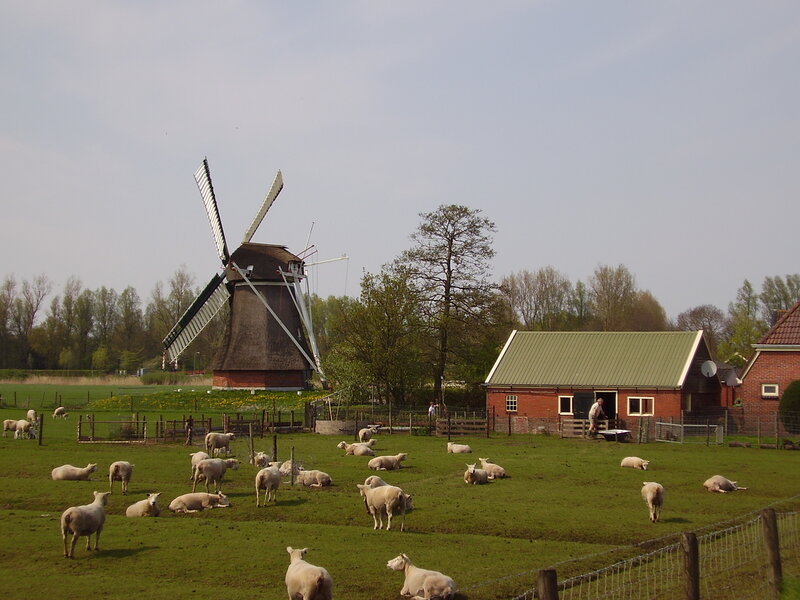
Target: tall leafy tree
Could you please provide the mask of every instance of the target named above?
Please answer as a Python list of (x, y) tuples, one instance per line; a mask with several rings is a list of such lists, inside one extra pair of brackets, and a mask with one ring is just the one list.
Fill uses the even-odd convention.
[(766, 331), (767, 327), (766, 322), (759, 318), (759, 298), (750, 282), (746, 278), (738, 291), (735, 302), (730, 303), (728, 308), (729, 320), (729, 332), (726, 338), (720, 342), (718, 349), (720, 358), (726, 362), (738, 366), (743, 366), (752, 354), (752, 347)]
[(589, 281), (589, 296), (591, 311), (598, 328), (604, 331), (620, 331), (630, 328), (630, 321), (636, 298), (636, 289), (634, 277), (624, 264), (614, 267), (607, 265), (600, 265), (595, 270)]
[(765, 277), (759, 298), (762, 304), (762, 318), (765, 322), (770, 323), (774, 320), (776, 311), (785, 310), (791, 308), (800, 298), (800, 274), (794, 274), (792, 275), (786, 275), (784, 279), (779, 276), (769, 277)]
[(627, 329), (634, 331), (666, 331), (669, 327), (669, 322), (665, 310), (653, 295), (646, 290), (636, 292), (633, 302), (629, 318)]
[(570, 301), (573, 293), (572, 285), (567, 277), (549, 265), (533, 273), (525, 270), (509, 275), (502, 280), (500, 287), (512, 311), (524, 330), (555, 330), (564, 329), (569, 322)]
[(454, 329), (466, 327), (478, 320), (483, 310), (491, 303), (495, 287), (490, 279), (490, 262), (495, 253), (491, 246), (496, 224), (481, 215), (481, 210), (453, 204), (439, 206), (436, 211), (420, 214), (422, 221), (411, 237), (414, 246), (402, 253), (397, 262), (406, 271), (421, 300), (422, 314), (430, 335), (434, 382), (434, 396), (440, 398), (447, 367), (454, 358), (450, 340)]

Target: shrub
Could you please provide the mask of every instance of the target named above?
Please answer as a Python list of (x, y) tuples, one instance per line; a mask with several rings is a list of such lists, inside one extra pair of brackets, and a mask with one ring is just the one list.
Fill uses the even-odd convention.
[(146, 371), (140, 378), (144, 385), (174, 385), (187, 383), (193, 380), (189, 376), (180, 372), (162, 371)]
[(779, 412), (781, 420), (784, 426), (789, 433), (796, 434), (800, 434), (800, 380), (795, 380), (788, 385), (784, 391), (779, 404)]

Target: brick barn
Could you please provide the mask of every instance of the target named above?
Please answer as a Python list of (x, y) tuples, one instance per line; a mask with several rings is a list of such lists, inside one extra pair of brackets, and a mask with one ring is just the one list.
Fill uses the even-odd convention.
[(746, 366), (742, 376), (742, 383), (737, 392), (737, 396), (746, 410), (766, 416), (777, 412), (780, 398), (788, 384), (800, 378), (800, 301), (783, 313), (767, 333), (754, 345), (755, 353)]
[(594, 399), (603, 398), (606, 413), (624, 428), (627, 420), (644, 416), (681, 418), (682, 412), (701, 412), (720, 407), (721, 383), (715, 368), (710, 368), (711, 355), (702, 331), (686, 332), (546, 332), (512, 331), (485, 382), (487, 409), (496, 419), (520, 420), (513, 430), (525, 432), (527, 422), (535, 419), (585, 418)]

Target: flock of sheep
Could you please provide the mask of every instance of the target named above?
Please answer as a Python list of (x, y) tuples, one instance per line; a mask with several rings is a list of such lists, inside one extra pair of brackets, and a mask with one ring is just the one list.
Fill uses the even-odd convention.
[[(174, 513), (186, 513), (232, 506), (221, 490), (226, 470), (238, 470), (239, 462), (235, 459), (218, 457), (223, 451), (227, 455), (235, 435), (231, 433), (207, 433), (205, 440), (206, 451), (190, 453), (192, 492), (177, 497), (170, 502), (169, 510)], [(95, 535), (94, 551), (99, 550), (99, 538), (103, 528), (108, 495), (112, 493), (114, 482), (120, 481), (122, 495), (127, 494), (134, 465), (126, 461), (116, 461), (109, 466), (109, 492), (94, 492), (93, 503), (67, 508), (61, 516), (60, 525), (65, 557), (74, 558), (78, 537), (87, 537), (86, 550), (91, 551), (91, 535)], [(269, 502), (277, 502), (277, 491), (283, 477), (291, 476), (300, 485), (319, 488), (332, 484), (331, 476), (321, 471), (303, 469), (301, 464), (293, 461), (271, 462), (265, 453), (259, 451), (251, 461), (259, 468), (254, 483), (257, 507), (261, 507), (261, 494), (265, 508)], [(383, 529), (386, 517), (386, 530), (391, 529), (393, 516), (402, 517), (400, 529), (404, 529), (405, 514), (413, 508), (412, 496), (374, 474), (357, 486), (368, 513), (373, 517), (374, 529)], [(284, 579), (290, 600), (332, 599), (332, 580), (328, 571), (303, 560), (308, 549), (286, 548), (291, 560)], [(387, 562), (387, 569), (404, 572), (405, 580), (400, 594), (422, 600), (437, 598), (451, 600), (457, 591), (453, 579), (441, 573), (416, 567), (405, 553)], [(371, 456), (368, 466), (371, 470), (384, 471), (400, 469), (407, 453), (376, 457), (373, 448), (378, 427), (368, 427), (358, 432), (359, 443), (340, 442), (336, 447), (344, 450), (346, 455)], [(505, 469), (486, 458), (479, 458), (480, 464), (468, 464), (463, 476), (466, 484), (476, 485), (507, 477)], [(644, 482), (641, 493), (648, 507), (651, 522), (658, 522), (664, 498), (664, 487), (656, 482)], [(53, 480), (88, 480), (97, 469), (97, 464), (91, 463), (82, 468), (66, 464), (55, 468), (50, 472)], [(158, 503), (159, 491), (126, 507), (126, 517), (157, 517), (161, 513)], [(4, 420), (4, 431), (14, 431), (16, 437), (35, 435), (36, 413), (32, 409), (22, 421)], [(710, 492), (728, 492), (747, 489), (720, 475), (715, 475), (702, 484)], [(621, 462), (621, 467), (647, 470), (651, 462), (637, 457), (626, 457)], [(473, 452), (469, 445), (447, 442), (447, 453), (464, 454)], [(66, 418), (66, 411), (60, 406), (52, 416)], [(204, 481), (206, 492), (196, 492), (197, 485)]]
[[(641, 491), (642, 496), (648, 507), (651, 522), (656, 522), (660, 519), (660, 514), (663, 504), (665, 491), (663, 486), (656, 482), (644, 482)], [(724, 493), (747, 489), (748, 488), (738, 486), (736, 481), (732, 481), (720, 475), (714, 475), (705, 481), (703, 485), (708, 492), (715, 492)], [(620, 466), (630, 468), (644, 470), (648, 470), (650, 461), (634, 456), (623, 458)]]

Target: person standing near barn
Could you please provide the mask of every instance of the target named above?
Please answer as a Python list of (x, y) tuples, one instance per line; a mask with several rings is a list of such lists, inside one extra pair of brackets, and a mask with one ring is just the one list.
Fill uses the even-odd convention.
[(590, 422), (589, 431), (589, 435), (594, 438), (597, 434), (599, 421), (602, 419), (607, 418), (603, 408), (603, 404), (604, 400), (602, 398), (598, 398), (591, 407), (589, 411), (588, 416)]

